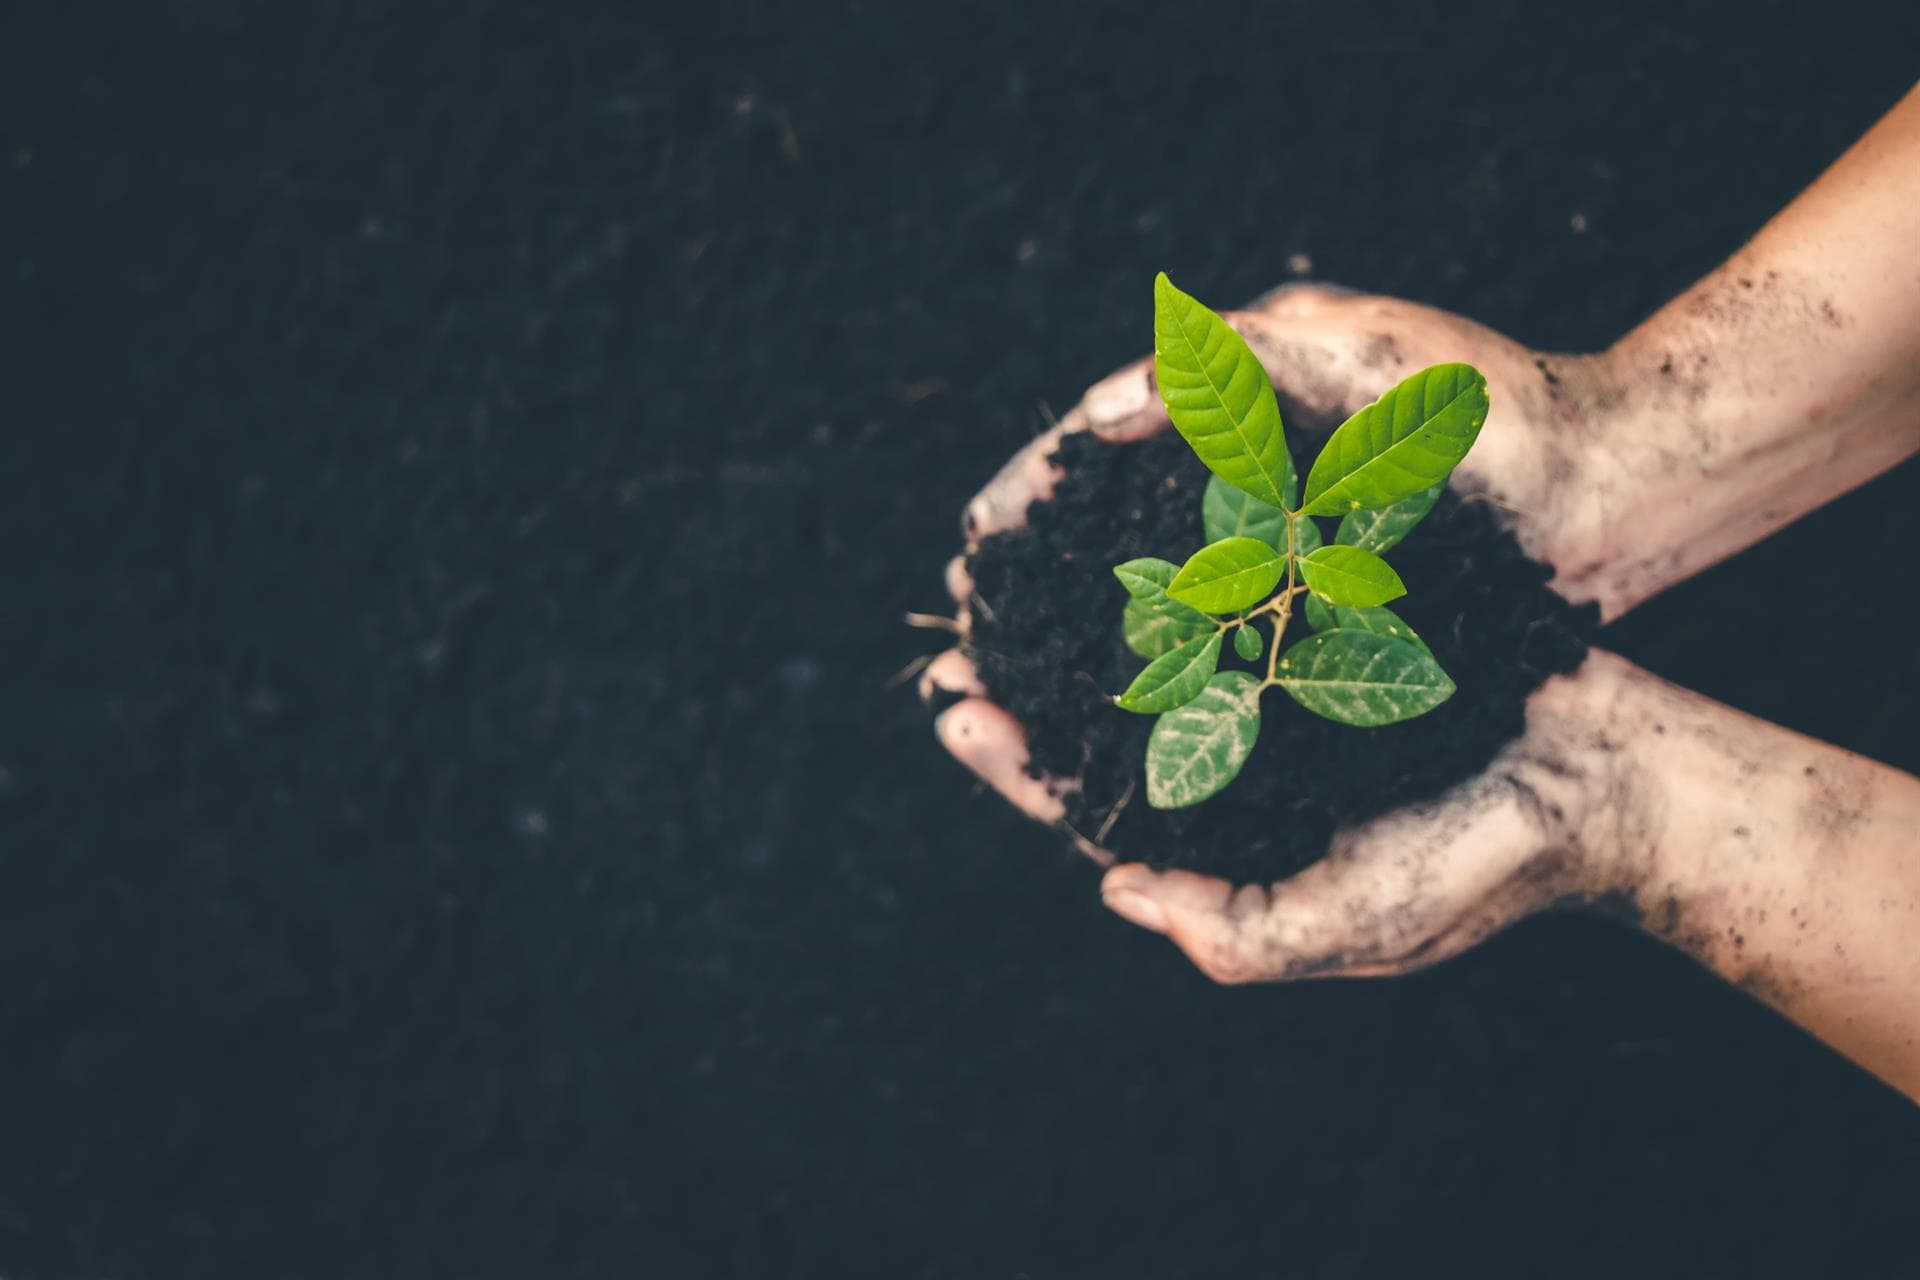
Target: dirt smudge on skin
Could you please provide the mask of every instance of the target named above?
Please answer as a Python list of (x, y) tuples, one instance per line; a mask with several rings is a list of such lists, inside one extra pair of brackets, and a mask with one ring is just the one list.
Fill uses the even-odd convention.
[(1820, 772), (1810, 765), (1802, 771), (1811, 788), (1811, 794), (1801, 808), (1801, 822), (1813, 837), (1831, 848), (1843, 845), (1867, 820), (1871, 809), (1871, 782), (1849, 770)]
[(1785, 971), (1780, 965), (1770, 961), (1760, 961), (1731, 976), (1735, 985), (1757, 999), (1777, 1009), (1790, 1010), (1799, 1003), (1806, 990), (1805, 984)]
[(1281, 415), (1288, 428), (1316, 436), (1325, 435), (1361, 406), (1354, 398), (1350, 375), (1339, 369), (1337, 353), (1326, 347), (1302, 343), (1275, 343), (1260, 329), (1250, 329), (1244, 336), (1271, 375)]
[(1389, 333), (1377, 333), (1368, 336), (1359, 349), (1356, 359), (1360, 367), (1371, 370), (1393, 369), (1398, 370), (1405, 367), (1406, 359), (1395, 336)]

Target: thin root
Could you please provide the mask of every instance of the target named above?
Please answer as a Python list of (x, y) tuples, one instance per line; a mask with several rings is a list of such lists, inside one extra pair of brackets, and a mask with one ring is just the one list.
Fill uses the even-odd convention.
[(904, 614), (904, 620), (907, 625), (918, 628), (942, 630), (958, 636), (964, 634), (964, 629), (959, 620), (939, 615), (911, 612)]
[(1094, 838), (1093, 843), (1098, 846), (1102, 846), (1114, 825), (1130, 801), (1135, 789), (1137, 779), (1129, 778), (1127, 787), (1120, 798), (1110, 809)]
[(1117, 862), (1115, 855), (1099, 846), (1082, 835), (1063, 819), (1057, 824), (1068, 833), (1076, 848), (1085, 856), (1102, 868), (1109, 868)]
[(926, 654), (915, 659), (885, 681), (883, 689), (892, 690), (907, 682), (931, 664), (937, 654)]

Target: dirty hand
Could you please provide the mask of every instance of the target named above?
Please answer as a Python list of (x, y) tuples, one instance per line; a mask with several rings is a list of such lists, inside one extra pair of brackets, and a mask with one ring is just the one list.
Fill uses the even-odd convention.
[[(1528, 703), (1528, 730), (1481, 776), (1432, 805), (1401, 811), (1338, 836), (1329, 857), (1281, 886), (1237, 888), (1212, 877), (1129, 866), (1112, 868), (1103, 887), (1109, 905), (1131, 921), (1167, 934), (1219, 980), (1394, 972), (1450, 956), (1532, 910), (1570, 898), (1591, 898), (1626, 888), (1618, 859), (1586, 830), (1589, 796), (1604, 790), (1605, 759), (1589, 749), (1609, 736), (1607, 686), (1643, 673), (1602, 654), (1578, 673), (1549, 682)], [(1452, 486), (1498, 504), (1528, 553), (1558, 567), (1595, 564), (1603, 539), (1595, 512), (1580, 507), (1594, 432), (1583, 407), (1595, 397), (1593, 364), (1579, 357), (1543, 357), (1460, 317), (1399, 301), (1297, 285), (1277, 292), (1251, 310), (1228, 314), (1272, 376), (1289, 426), (1310, 431), (1329, 429), (1415, 369), (1452, 359), (1472, 363), (1488, 376), (1492, 411), (1475, 448), (1453, 474)], [(1093, 387), (1059, 425), (1020, 452), (967, 508), (968, 542), (1023, 524), (1030, 503), (1049, 497), (1057, 477), (1049, 458), (1062, 432), (1086, 430), (1119, 446), (1169, 428), (1147, 359), (1122, 370)], [(924, 696), (938, 688), (963, 696), (938, 722), (941, 741), (964, 763), (1030, 816), (1049, 822), (1060, 819), (1072, 779), (1030, 777), (1023, 730), (987, 698), (969, 659), (958, 648), (936, 658), (921, 681)], [(971, 615), (964, 557), (947, 569), (963, 629)], [(1111, 856), (1088, 845), (1088, 853), (1107, 864)]]
[[(1678, 690), (1612, 655), (1595, 650), (1575, 674), (1552, 678), (1528, 699), (1526, 730), (1477, 778), (1432, 801), (1335, 834), (1329, 856), (1281, 885), (1237, 889), (1213, 877), (1112, 866), (1102, 888), (1116, 912), (1172, 938), (1208, 973), (1223, 980), (1398, 972), (1440, 960), (1545, 904), (1606, 898), (1724, 977), (1759, 996), (1895, 1087), (1920, 1101), (1920, 951), (1910, 944), (1920, 907), (1920, 779)], [(1489, 421), (1449, 483), (1500, 506), (1523, 549), (1555, 570), (1554, 589), (1612, 618), (1920, 451), (1920, 323), (1910, 302), (1914, 156), (1920, 152), (1918, 88), (1744, 248), (1599, 356), (1547, 357), (1459, 317), (1404, 302), (1315, 287), (1284, 288), (1230, 319), (1262, 361), (1296, 430), (1329, 427), (1420, 366), (1465, 360), (1488, 377)], [(1061, 432), (1083, 430), (1119, 445), (1168, 427), (1145, 360), (1104, 379), (1055, 429), (1018, 454), (968, 507), (968, 542), (1019, 524), (1058, 479), (1048, 459)], [(943, 743), (1030, 816), (1057, 821), (1072, 780), (1029, 778), (1023, 730), (990, 700), (961, 650), (934, 661), (922, 684), (962, 695), (938, 722)], [(947, 570), (964, 637), (972, 588), (959, 558)]]

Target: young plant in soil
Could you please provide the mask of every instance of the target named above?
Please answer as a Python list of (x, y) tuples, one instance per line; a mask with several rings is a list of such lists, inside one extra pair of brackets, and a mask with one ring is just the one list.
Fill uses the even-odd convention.
[[(1423, 715), (1450, 697), (1456, 687), (1421, 638), (1385, 605), (1407, 592), (1399, 576), (1382, 557), (1428, 513), (1477, 437), (1489, 411), (1485, 378), (1468, 364), (1441, 364), (1417, 371), (1337, 427), (1310, 468), (1302, 497), (1272, 385), (1247, 343), (1215, 313), (1175, 287), (1162, 272), (1155, 281), (1155, 376), (1171, 422), (1212, 474), (1202, 498), (1202, 524), (1209, 542), (1180, 566), (1155, 558), (1133, 559), (1113, 569), (1130, 596), (1121, 620), (1127, 646), (1149, 662), (1115, 702), (1127, 711), (1158, 716), (1147, 749), (1147, 799), (1157, 809), (1188, 807), (1213, 795), (1237, 777), (1258, 737), (1263, 693), (1277, 687), (1311, 713), (1356, 727), (1385, 725)], [(1226, 644), (1244, 661), (1264, 664), (1266, 673), (1217, 669)], [(1333, 541), (1326, 542), (1313, 517), (1340, 517)], [(1290, 626), (1298, 620), (1313, 633), (1282, 650)]]

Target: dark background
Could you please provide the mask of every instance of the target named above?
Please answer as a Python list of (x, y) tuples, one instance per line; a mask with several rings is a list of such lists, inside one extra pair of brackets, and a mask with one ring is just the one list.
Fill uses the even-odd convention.
[[(703, 3), (21, 6), (0, 34), (0, 1273), (33, 1276), (1193, 1276), (1913, 1274), (1920, 1131), (1914, 1107), (1673, 953), (1597, 919), (1539, 919), (1434, 972), (1399, 982), (1224, 991), (1099, 907), (1089, 869), (970, 785), (890, 676), (934, 641), (898, 624), (902, 610), (937, 608), (960, 505), (1004, 456), (1097, 376), (1148, 347), (1152, 271), (1226, 304), (1281, 281), (1299, 253), (1317, 276), (1453, 307), (1550, 349), (1603, 345), (1733, 249), (1913, 82), (1914, 6), (1397, 4)], [(1609, 642), (1657, 671), (1762, 715), (1913, 769), (1913, 589), (1862, 597), (1833, 548), (1863, 549), (1878, 571), (1920, 532), (1912, 465), (1640, 611)]]

